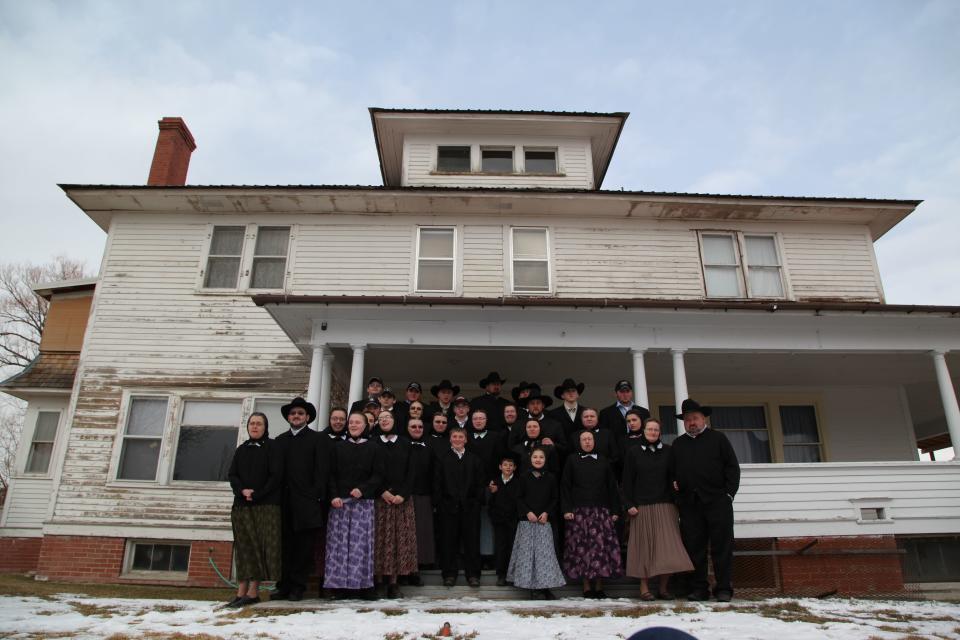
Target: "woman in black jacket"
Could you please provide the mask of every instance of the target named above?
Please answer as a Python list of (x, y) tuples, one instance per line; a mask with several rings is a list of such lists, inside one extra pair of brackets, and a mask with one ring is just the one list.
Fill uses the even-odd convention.
[[(412, 502), (414, 507), (418, 565), (431, 565), (436, 563), (434, 518), (432, 500), (433, 467), (435, 460), (435, 455), (429, 444), (423, 421), (411, 414), (406, 428), (411, 447), (410, 464)], [(421, 586), (422, 582), (418, 573), (411, 575), (407, 583), (413, 586)], [(415, 402), (411, 404), (411, 409), (420, 402)]]
[(268, 420), (265, 414), (258, 412), (250, 416), (247, 423), (248, 439), (236, 449), (228, 474), (228, 478), (235, 497), (231, 513), (238, 581), (238, 595), (227, 605), (232, 607), (243, 606), (259, 602), (258, 590), (261, 580), (278, 580), (281, 568), (281, 494), (280, 490), (283, 476), (282, 459), (279, 450), (269, 438)]
[(413, 478), (410, 467), (411, 457), (411, 444), (405, 436), (396, 433), (396, 420), (391, 412), (381, 411), (379, 418), (380, 434), (373, 439), (378, 455), (378, 467), (381, 471), (381, 482), (375, 504), (375, 575), (378, 580), (383, 579), (387, 584), (387, 598), (401, 597), (397, 584), (397, 576), (417, 573), (417, 555), (416, 524), (414, 506), (411, 496)]
[(684, 548), (679, 530), (677, 509), (673, 501), (674, 496), (670, 481), (671, 447), (661, 442), (661, 424), (655, 419), (648, 419), (643, 427), (644, 439), (629, 450), (624, 464), (623, 489), (629, 522), (626, 574), (641, 579), (641, 600), (654, 600), (655, 596), (650, 592), (648, 578), (660, 575), (660, 597), (667, 599), (673, 598), (665, 589), (671, 573), (693, 571), (693, 566)]

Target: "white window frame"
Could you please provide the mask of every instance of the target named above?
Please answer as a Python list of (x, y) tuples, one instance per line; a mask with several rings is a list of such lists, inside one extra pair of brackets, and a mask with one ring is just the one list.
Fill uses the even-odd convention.
[[(113, 452), (107, 485), (132, 486), (156, 485), (161, 483), (161, 478), (165, 477), (165, 466), (164, 461), (170, 427), (172, 413), (175, 409), (175, 397), (167, 393), (124, 391), (120, 408)], [(160, 437), (160, 449), (154, 478), (150, 480), (127, 479), (118, 477), (123, 450), (123, 446), (127, 437), (126, 430), (129, 419), (130, 408), (134, 399), (166, 399), (167, 407), (162, 433)], [(158, 439), (139, 436), (132, 436), (136, 439)]]
[[(239, 292), (288, 292), (292, 278), (296, 243), (299, 229), (299, 225), (280, 222), (263, 224), (223, 221), (207, 225), (206, 239), (195, 288), (198, 293), (209, 295), (234, 295)], [(251, 281), (257, 236), (260, 227), (274, 228), (285, 227), (289, 229), (289, 235), (283, 285), (278, 288), (251, 288)], [(236, 288), (206, 288), (205, 281), (213, 236), (215, 227), (244, 227), (244, 238), (240, 258), (240, 264)]]
[[(63, 425), (65, 411), (61, 409), (45, 409), (41, 407), (32, 415), (32, 429), (24, 429), (21, 437), (26, 445), (26, 450), (20, 473), (25, 477), (38, 478), (51, 477), (57, 454), (57, 446)], [(46, 470), (42, 472), (30, 471), (29, 467), (32, 457), (38, 422), (41, 413), (54, 413), (58, 414), (55, 434), (51, 446), (50, 458)]]
[[(460, 243), (462, 234), (459, 225), (417, 225), (414, 239), (415, 248), (414, 253), (414, 265), (412, 277), (411, 290), (416, 295), (431, 295), (448, 296), (459, 295), (461, 290), (462, 258)], [(431, 290), (418, 288), (419, 283), (421, 230), (444, 230), (453, 232), (453, 259), (424, 258), (424, 260), (439, 262), (452, 261), (452, 290)]]
[[(517, 225), (506, 228), (507, 236), (508, 250), (506, 270), (509, 274), (509, 288), (511, 295), (522, 296), (548, 296), (554, 294), (554, 287), (552, 234), (550, 228), (546, 226)], [(547, 273), (548, 281), (546, 290), (540, 291), (517, 290), (515, 283), (514, 264), (516, 259), (514, 255), (514, 230), (544, 230), (547, 256), (544, 260), (547, 264)], [(535, 260), (521, 258), (525, 261), (533, 261)]]
[[(479, 145), (480, 173), (487, 175), (513, 175), (518, 173), (517, 147), (513, 145), (497, 145)], [(483, 167), (483, 153), (486, 151), (509, 151), (511, 155), (511, 170), (507, 172), (493, 171), (486, 171)]]
[[(697, 231), (697, 236), (704, 295), (706, 299), (730, 300), (737, 299), (766, 300), (789, 300), (792, 296), (788, 281), (783, 249), (780, 234), (775, 232), (757, 232), (734, 230), (722, 230), (702, 229)], [(733, 242), (736, 265), (737, 282), (739, 291), (737, 296), (727, 296), (711, 295), (707, 288), (706, 272), (708, 267), (713, 266), (707, 263), (704, 246), (704, 236), (723, 236), (730, 237)], [(754, 296), (750, 289), (748, 255), (746, 249), (746, 237), (772, 238), (777, 255), (781, 286), (784, 295), (778, 296)]]
[[(433, 162), (434, 173), (454, 175), (458, 175), (476, 172), (479, 160), (477, 144), (469, 143), (438, 143), (434, 145)], [(439, 165), (439, 150), (446, 147), (464, 147), (469, 149), (469, 154), (470, 160), (468, 171), (460, 171), (445, 169), (441, 169)]]
[[(535, 176), (556, 176), (561, 174), (559, 160), (559, 147), (554, 147), (534, 146), (523, 146), (521, 149), (521, 161), (522, 173)], [(554, 155), (554, 172), (530, 172), (526, 166), (526, 154), (528, 151), (533, 152), (552, 152)]]
[[(160, 580), (185, 581), (189, 580), (189, 567), (193, 549), (191, 541), (181, 540), (156, 540), (135, 538), (128, 538), (125, 542), (124, 556), (121, 576), (129, 578), (147, 578)], [(187, 571), (175, 571), (143, 570), (133, 569), (133, 565), (135, 546), (139, 544), (144, 545), (159, 545), (184, 546), (188, 547)]]
[[(238, 404), (240, 408), (240, 417), (241, 423), (237, 425), (236, 439), (234, 443), (236, 447), (245, 440), (245, 434), (244, 425), (251, 412), (252, 397), (233, 395), (219, 396), (202, 395), (204, 396), (184, 395), (178, 397), (177, 417), (175, 427), (171, 436), (170, 451), (170, 459), (166, 484), (179, 487), (186, 486), (195, 486), (200, 487), (229, 485), (229, 480), (175, 480), (173, 476), (176, 468), (176, 456), (183, 425), (183, 417), (187, 402), (213, 402)], [(190, 427), (205, 425), (186, 425)]]

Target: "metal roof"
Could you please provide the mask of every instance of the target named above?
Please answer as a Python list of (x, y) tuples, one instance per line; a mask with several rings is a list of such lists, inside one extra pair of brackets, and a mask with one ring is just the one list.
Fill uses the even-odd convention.
[(585, 117), (600, 117), (625, 118), (629, 116), (629, 112), (607, 112), (573, 111), (527, 110), (493, 109), (450, 109), (434, 108), (430, 109), (369, 107), (369, 112), (374, 113), (405, 113), (444, 114), (469, 114), (492, 115), (531, 115)]

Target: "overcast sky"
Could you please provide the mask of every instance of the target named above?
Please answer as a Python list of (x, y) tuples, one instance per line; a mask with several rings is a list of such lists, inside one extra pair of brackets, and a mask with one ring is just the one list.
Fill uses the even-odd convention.
[(591, 2), (404, 3), (128, 2), (97, 3), (0, 0), (0, 217), (0, 260), (42, 260), (61, 252), (98, 268), (105, 236), (57, 187), (57, 183), (142, 184), (146, 180), (160, 116), (184, 116), (198, 143), (187, 181), (193, 184), (380, 184), (368, 111), (369, 106), (627, 111), (631, 114), (603, 187), (661, 191), (921, 199), (926, 202), (876, 245), (889, 303), (960, 304), (960, 2)]

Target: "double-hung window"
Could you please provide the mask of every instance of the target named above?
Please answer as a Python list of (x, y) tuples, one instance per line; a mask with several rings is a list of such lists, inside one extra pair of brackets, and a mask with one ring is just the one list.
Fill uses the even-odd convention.
[(416, 283), (415, 288), (417, 292), (432, 292), (449, 293), (455, 291), (456, 251), (456, 229), (452, 227), (418, 227), (417, 254), (415, 279)]
[(286, 275), (291, 235), (291, 226), (215, 225), (210, 235), (210, 243), (203, 278), (203, 289), (208, 290), (224, 290), (228, 291), (252, 289), (283, 289)]
[(135, 397), (130, 399), (117, 474), (118, 480), (137, 480), (156, 481), (157, 471), (166, 420), (168, 402), (167, 398)]
[(740, 232), (700, 232), (702, 265), (707, 298), (783, 298), (785, 294), (783, 281), (782, 266), (775, 236), (771, 235), (744, 234)]
[(517, 293), (549, 293), (551, 288), (548, 232), (546, 228), (513, 227), (511, 231), (511, 258), (512, 292)]
[(237, 401), (184, 400), (173, 472), (173, 481), (225, 481), (237, 442), (242, 419), (242, 403)]
[(25, 469), (26, 473), (44, 474), (48, 472), (61, 414), (57, 411), (39, 411), (37, 417)]

